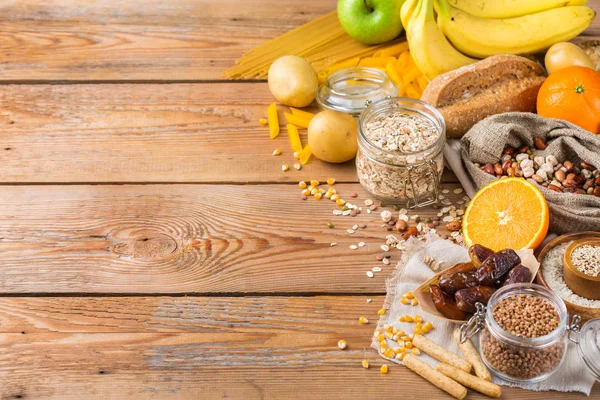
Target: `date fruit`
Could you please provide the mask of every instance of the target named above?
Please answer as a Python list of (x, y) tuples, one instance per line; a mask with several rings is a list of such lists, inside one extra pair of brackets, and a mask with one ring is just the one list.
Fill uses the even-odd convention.
[(467, 318), (467, 314), (457, 308), (456, 302), (454, 297), (446, 294), (440, 289), (438, 285), (430, 285), (430, 294), (432, 298), (433, 303), (437, 310), (447, 318), (455, 320), (464, 320)]
[(456, 292), (455, 297), (456, 301), (456, 305), (458, 309), (465, 312), (472, 313), (476, 312), (476, 303), (478, 302), (487, 305), (489, 299), (496, 290), (495, 288), (488, 286), (477, 286), (469, 288), (463, 289)]
[(477, 268), (470, 262), (466, 262), (468, 263), (463, 263), (457, 264), (454, 266), (445, 270), (444, 272), (439, 275), (438, 280), (439, 281), (450, 278), (453, 274), (461, 272), (464, 273), (472, 272), (476, 271)]
[(503, 286), (516, 283), (527, 283), (531, 281), (531, 271), (526, 267), (520, 264), (519, 264), (510, 271), (506, 279), (502, 285)]
[(494, 251), (481, 245), (477, 244), (470, 247), (468, 251), (472, 262), (475, 267), (479, 268), (488, 257), (495, 253)]
[(475, 276), (480, 285), (485, 286), (492, 286), (499, 285), (502, 279), (510, 270), (521, 262), (519, 257), (513, 249), (504, 249), (492, 255), (485, 260), (482, 266), (477, 269)]
[(473, 272), (457, 272), (444, 279), (439, 279), (438, 284), (441, 289), (447, 294), (452, 295), (459, 290), (472, 287), (479, 285), (478, 281), (475, 278)]

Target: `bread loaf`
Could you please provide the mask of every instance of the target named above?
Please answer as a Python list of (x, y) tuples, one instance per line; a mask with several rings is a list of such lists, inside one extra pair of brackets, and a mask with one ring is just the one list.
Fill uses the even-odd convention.
[(545, 78), (543, 69), (535, 62), (520, 56), (510, 55), (496, 55), (438, 76), (432, 80), (424, 90), (421, 99), (439, 109), (445, 119), (447, 136), (453, 138), (462, 137), (474, 124), (491, 115), (514, 111), (529, 112), (535, 111), (536, 101), (538, 92)]

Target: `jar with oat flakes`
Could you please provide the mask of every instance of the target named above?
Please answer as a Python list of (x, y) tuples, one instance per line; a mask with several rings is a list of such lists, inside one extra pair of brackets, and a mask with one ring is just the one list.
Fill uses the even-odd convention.
[(461, 342), (480, 331), (479, 338), (480, 354), (487, 367), (496, 375), (508, 381), (519, 383), (534, 383), (546, 379), (560, 368), (569, 350), (568, 344), (570, 340), (576, 343), (581, 360), (595, 379), (600, 380), (600, 319), (590, 320), (580, 328), (581, 317), (574, 315), (569, 315), (561, 298), (550, 290), (532, 283), (511, 284), (496, 291), (489, 300), (487, 307), (477, 302), (477, 312), (469, 321), (461, 327)]
[(445, 144), (445, 125), (443, 117), (434, 107), (418, 100), (396, 97), (383, 99), (369, 105), (359, 118), (358, 142), (359, 149), (356, 160), (358, 178), (363, 187), (376, 197), (390, 203), (401, 204), (411, 208), (425, 206), (437, 202), (440, 177), (443, 171), (443, 158), (442, 151)]

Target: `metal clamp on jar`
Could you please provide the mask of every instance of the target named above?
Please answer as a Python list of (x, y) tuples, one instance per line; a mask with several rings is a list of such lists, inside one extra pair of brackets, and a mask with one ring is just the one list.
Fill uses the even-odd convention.
[[(480, 331), (479, 340), (480, 354), (487, 367), (496, 375), (508, 381), (519, 383), (532, 383), (542, 381), (557, 371), (563, 363), (568, 343), (567, 338), (577, 344), (579, 354), (592, 375), (600, 382), (600, 319), (591, 320), (580, 328), (581, 319), (578, 315), (570, 316), (562, 299), (550, 290), (536, 284), (524, 283), (510, 285), (500, 289), (493, 294), (486, 307), (477, 302), (477, 311), (469, 321), (461, 326), (460, 337), (461, 344)], [(505, 330), (494, 317), (494, 310), (502, 301), (515, 296), (529, 296), (533, 299), (549, 303), (556, 310), (557, 320), (556, 328), (544, 335), (535, 337), (528, 337), (513, 334)], [(511, 317), (518, 319), (520, 314), (516, 311)]]

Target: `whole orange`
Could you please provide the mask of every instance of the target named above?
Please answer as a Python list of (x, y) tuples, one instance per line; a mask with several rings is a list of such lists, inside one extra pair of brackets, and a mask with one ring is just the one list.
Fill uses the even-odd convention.
[(537, 99), (537, 111), (539, 115), (546, 117), (566, 120), (596, 134), (600, 134), (600, 74), (591, 68), (579, 66), (571, 66), (551, 73), (540, 88)]

